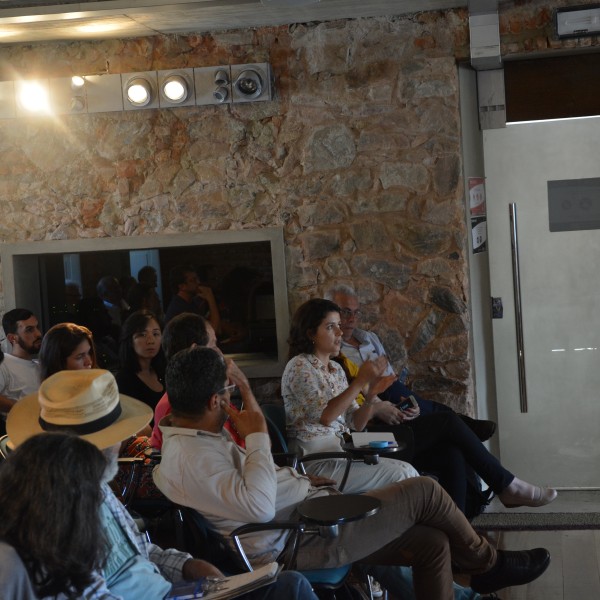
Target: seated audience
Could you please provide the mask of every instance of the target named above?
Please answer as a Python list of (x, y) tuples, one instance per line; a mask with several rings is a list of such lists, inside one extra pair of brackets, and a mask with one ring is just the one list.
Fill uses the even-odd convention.
[[(377, 415), (389, 424), (404, 423), (413, 430), (415, 441), (415, 457), (412, 464), (427, 471), (434, 467), (442, 485), (464, 513), (467, 483), (465, 466), (469, 465), (499, 497), (505, 506), (541, 506), (553, 501), (557, 494), (555, 490), (532, 485), (515, 477), (487, 450), (476, 436), (453, 411), (441, 412), (418, 417), (418, 408), (402, 410), (385, 401), (389, 410)], [(304, 340), (298, 335), (299, 344), (311, 342), (328, 326), (331, 331), (330, 355), (338, 354), (342, 335), (339, 306), (328, 300), (311, 299), (299, 308), (293, 320), (292, 329), (302, 323), (298, 330), (304, 332)], [(311, 386), (305, 385), (308, 378), (299, 367), (290, 362), (284, 373), (282, 388), (286, 405), (293, 407), (288, 412), (291, 432), (297, 436), (306, 436), (307, 411), (308, 399), (318, 393), (315, 384)], [(373, 362), (367, 360), (358, 370), (356, 378), (348, 385), (346, 377), (341, 366), (337, 364), (335, 371), (339, 380), (336, 390), (345, 389), (351, 390), (355, 397), (364, 384), (359, 372)], [(298, 356), (296, 365), (313, 364), (319, 366), (313, 355)], [(321, 394), (327, 395), (327, 382), (334, 377), (328, 373), (325, 382), (320, 382)], [(324, 423), (331, 413), (325, 411), (330, 405), (325, 405), (320, 423)], [(326, 315), (319, 320), (313, 316), (312, 321), (306, 321), (305, 315)], [(359, 421), (360, 429), (366, 425), (366, 421)], [(321, 377), (325, 376), (325, 371), (321, 369)], [(329, 383), (329, 389), (333, 389), (333, 383)]]
[[(265, 419), (248, 385), (241, 388), (245, 409), (238, 413), (230, 410), (230, 388), (227, 384), (227, 370), (223, 358), (210, 348), (195, 348), (179, 352), (169, 363), (165, 377), (173, 413), (165, 418), (161, 426), (164, 438), (162, 463), (155, 468), (156, 485), (172, 500), (198, 510), (225, 536), (242, 524), (294, 518), (296, 507), (306, 499), (336, 493), (333, 489), (318, 486), (328, 482), (322, 478), (301, 475), (289, 467), (279, 468), (274, 465)], [(531, 582), (545, 570), (549, 562), (549, 553), (543, 548), (518, 552), (498, 551), (474, 531), (464, 516), (440, 486), (429, 477), (416, 477), (366, 493), (382, 502), (380, 510), (366, 519), (350, 522), (340, 526), (338, 537), (304, 536), (298, 549), (297, 564), (299, 569), (327, 568), (358, 561), (378, 565), (412, 565), (416, 597), (420, 600), (449, 600), (453, 598), (452, 567), (472, 574), (471, 585), (476, 592), (488, 593), (503, 587)], [(253, 564), (260, 564), (276, 559), (286, 541), (285, 532), (256, 532), (246, 538), (245, 547)], [(239, 448), (221, 427), (229, 416), (246, 442), (246, 450)], [(393, 581), (393, 566), (379, 571), (376, 578), (392, 593), (397, 594)]]
[(107, 558), (107, 541), (100, 522), (99, 513), (102, 497), (100, 482), (106, 468), (106, 460), (96, 447), (74, 435), (58, 433), (45, 433), (29, 438), (0, 465), (0, 595), (3, 600), (31, 600), (63, 594), (68, 598), (80, 598), (86, 588), (93, 586), (98, 572)]
[[(359, 366), (366, 360), (386, 355), (385, 349), (375, 332), (363, 330), (358, 327), (362, 313), (358, 297), (354, 289), (346, 285), (340, 285), (330, 289), (325, 293), (325, 298), (331, 300), (340, 307), (342, 335), (341, 350), (353, 363)], [(451, 408), (441, 403), (425, 399), (415, 394), (402, 382), (395, 380), (386, 391), (381, 394), (382, 398), (397, 404), (404, 398), (413, 394), (419, 405), (419, 413), (423, 415), (441, 411), (446, 412), (454, 412)], [(481, 441), (485, 441), (493, 435), (496, 429), (496, 423), (492, 421), (475, 419), (461, 414), (460, 418), (471, 428)], [(385, 375), (395, 375), (392, 366), (388, 364)]]
[[(162, 345), (167, 361), (179, 351), (185, 349), (198, 346), (211, 348), (220, 352), (216, 344), (216, 334), (211, 324), (202, 317), (192, 313), (183, 313), (170, 320), (167, 324), (163, 333)], [(160, 450), (162, 446), (162, 433), (159, 426), (161, 419), (172, 411), (171, 410), (167, 392), (165, 393), (155, 408), (154, 425), (150, 442), (153, 447)], [(243, 447), (245, 442), (237, 433), (230, 420), (225, 423), (225, 428), (229, 431), (235, 441)], [(234, 362), (228, 358), (227, 363), (230, 370), (239, 371)], [(237, 377), (243, 377), (240, 371)]]
[(154, 314), (148, 311), (142, 310), (131, 314), (123, 325), (121, 334), (119, 352), (121, 363), (121, 367), (116, 377), (120, 392), (142, 401), (154, 410), (164, 393), (164, 379), (165, 357), (161, 346), (162, 336), (161, 326)]
[[(114, 377), (107, 370), (63, 371), (55, 374), (42, 383), (39, 392), (23, 399), (19, 410), (10, 415), (7, 425), (10, 437), (17, 447), (44, 430), (72, 432), (103, 450), (107, 463), (104, 473), (96, 473), (96, 486), (101, 490), (100, 523), (101, 535), (94, 528), (92, 539), (83, 536), (65, 540), (81, 553), (80, 561), (94, 569), (91, 580), (78, 579), (77, 585), (86, 587), (76, 597), (110, 600), (164, 600), (174, 583), (184, 580), (194, 580), (207, 576), (223, 577), (220, 570), (206, 561), (195, 559), (189, 554), (172, 549), (164, 550), (148, 541), (107, 485), (116, 471), (116, 458), (121, 441), (146, 425), (152, 417), (152, 410), (143, 403), (119, 394)], [(307, 581), (298, 572), (281, 573), (276, 583), (243, 596), (247, 600), (269, 599), (316, 600)], [(80, 490), (81, 482), (64, 465), (65, 479), (52, 480), (52, 492), (60, 498), (69, 494), (79, 501), (86, 490)], [(22, 536), (32, 536), (35, 544), (55, 523), (41, 523), (39, 530), (22, 529)], [(48, 535), (48, 546), (52, 552), (63, 551), (73, 557), (69, 546)], [(84, 510), (77, 505), (71, 511), (66, 503), (61, 509), (67, 525), (76, 509), (79, 516)], [(34, 497), (38, 492), (36, 483), (30, 478), (32, 506), (41, 505), (41, 500)], [(104, 565), (95, 560), (104, 538), (107, 542)], [(43, 505), (37, 517), (43, 520), (48, 517)], [(15, 499), (19, 498), (12, 490), (1, 485)], [(28, 470), (22, 470), (21, 477), (27, 479)], [(70, 490), (56, 489), (63, 485)], [(70, 415), (69, 419), (64, 418), (65, 413)]]
[[(385, 365), (385, 359), (364, 362), (354, 382), (349, 386), (341, 366), (329, 359), (339, 352), (341, 333), (339, 326), (339, 314), (332, 309), (333, 303), (323, 300), (310, 300), (302, 305), (293, 316), (289, 339), (289, 361), (284, 371), (281, 385), (287, 420), (290, 449), (302, 455), (315, 452), (342, 451), (341, 436), (351, 429), (361, 431), (372, 417), (380, 416), (388, 420), (388, 415), (396, 410), (390, 403), (379, 401), (375, 394)], [(419, 475), (409, 463), (388, 458), (381, 458), (376, 466), (358, 462), (352, 464), (344, 491), (348, 493), (357, 493)], [(309, 461), (305, 466), (310, 473), (340, 481), (346, 466), (345, 460)], [(360, 407), (355, 400), (364, 388), (368, 388), (367, 401)]]

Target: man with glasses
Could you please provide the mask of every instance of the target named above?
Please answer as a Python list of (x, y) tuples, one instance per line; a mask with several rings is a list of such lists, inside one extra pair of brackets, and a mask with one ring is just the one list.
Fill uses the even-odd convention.
[[(387, 354), (383, 345), (377, 335), (373, 332), (358, 328), (362, 314), (358, 297), (354, 289), (346, 285), (340, 285), (328, 290), (325, 297), (340, 306), (341, 328), (343, 332), (341, 351), (352, 362), (359, 366), (365, 361)], [(422, 398), (409, 389), (405, 384), (396, 380), (380, 397), (397, 404), (404, 398), (413, 395), (418, 403), (418, 410), (410, 414), (412, 418), (422, 415), (443, 411), (453, 411), (450, 407), (440, 403)], [(496, 428), (496, 423), (488, 420), (479, 420), (463, 415), (459, 415), (464, 422), (477, 436), (483, 443), (494, 435)], [(393, 374), (393, 368), (389, 365), (386, 375)]]

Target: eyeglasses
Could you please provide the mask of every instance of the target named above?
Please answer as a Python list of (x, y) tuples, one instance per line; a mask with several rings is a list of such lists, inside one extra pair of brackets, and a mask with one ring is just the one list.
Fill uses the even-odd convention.
[(353, 310), (345, 308), (344, 308), (340, 310), (340, 315), (345, 319), (349, 318), (353, 316), (356, 318), (361, 318), (363, 314), (363, 312), (359, 309)]
[(234, 392), (237, 387), (238, 386), (234, 384), (232, 385), (226, 386), (218, 391), (217, 392), (218, 395), (221, 395), (227, 392), (231, 393), (230, 394)]

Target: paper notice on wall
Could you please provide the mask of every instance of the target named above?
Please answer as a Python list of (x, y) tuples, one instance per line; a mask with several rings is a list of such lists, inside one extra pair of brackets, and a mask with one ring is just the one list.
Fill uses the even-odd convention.
[(486, 215), (485, 181), (485, 178), (479, 178), (472, 177), (468, 179), (470, 212), (471, 216)]
[(472, 238), (473, 254), (483, 252), (487, 250), (487, 222), (486, 217), (475, 217), (471, 219)]

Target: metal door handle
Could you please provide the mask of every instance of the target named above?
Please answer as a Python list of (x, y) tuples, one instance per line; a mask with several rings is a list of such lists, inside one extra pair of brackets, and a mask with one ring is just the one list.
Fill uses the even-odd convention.
[(522, 413), (528, 412), (526, 381), (525, 356), (522, 313), (520, 274), (518, 242), (517, 217), (517, 210), (516, 203), (510, 203), (509, 208), (511, 236), (511, 246), (513, 277), (513, 285), (515, 309), (516, 340), (517, 344), (517, 355), (519, 384), (520, 408)]

